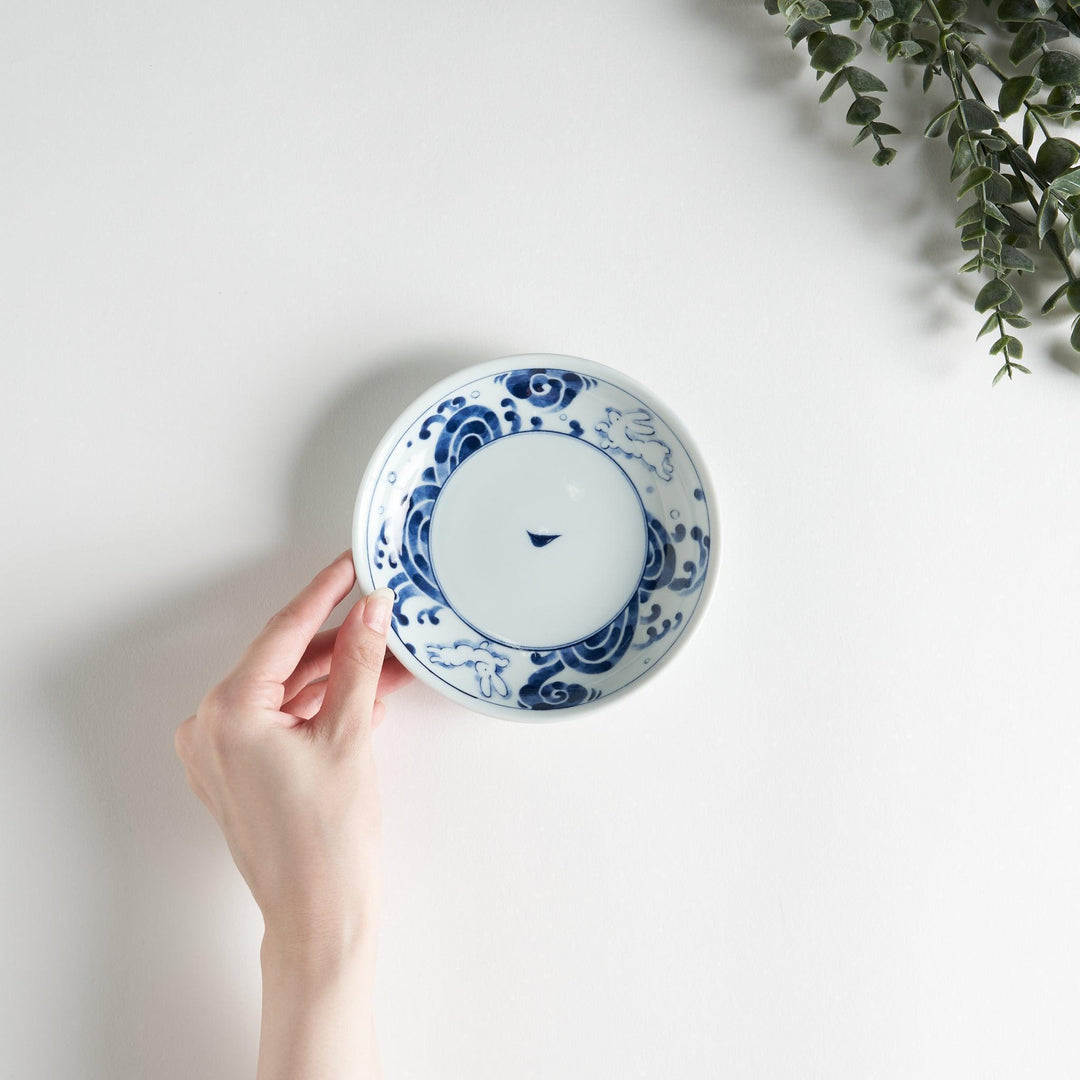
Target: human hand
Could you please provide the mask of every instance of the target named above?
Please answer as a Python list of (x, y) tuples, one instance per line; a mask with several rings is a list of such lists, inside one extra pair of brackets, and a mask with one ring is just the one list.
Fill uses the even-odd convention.
[(332, 610), (350, 591), (355, 579), (350, 552), (344, 552), (266, 624), (231, 673), (210, 691), (176, 732), (176, 748), (189, 782), (220, 825), (234, 859), (264, 916), (265, 930), (262, 952), (264, 993), (259, 1076), (337, 1076), (355, 1064), (376, 1068), (370, 1022), (370, 989), (379, 888), (378, 857), (381, 821), (371, 735), (386, 710), (380, 698), (412, 678), (384, 648), (394, 594), (383, 588), (356, 603), (338, 628), (317, 632)]
[(236, 863), (263, 914), (268, 937), (283, 947), (340, 949), (351, 945), (375, 919), (378, 885), (375, 862), (380, 834), (380, 812), (370, 733), (386, 711), (379, 697), (408, 681), (409, 673), (384, 649), (393, 593), (382, 589), (355, 604), (340, 627), (317, 632), (334, 607), (348, 594), (355, 580), (351, 556), (345, 551), (266, 624), (231, 673), (205, 695), (195, 714), (181, 723), (174, 740), (189, 782), (220, 825)]

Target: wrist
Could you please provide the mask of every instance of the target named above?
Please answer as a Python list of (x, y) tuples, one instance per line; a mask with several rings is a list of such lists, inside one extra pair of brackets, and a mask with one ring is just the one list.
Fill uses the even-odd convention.
[(262, 1017), (258, 1080), (293, 1080), (297, 1077), (364, 1076), (373, 1078), (380, 1075), (375, 1041), (373, 1007), (375, 935), (362, 933), (346, 939), (280, 933), (267, 929), (262, 942)]
[(325, 930), (296, 932), (267, 926), (259, 953), (264, 977), (276, 975), (305, 982), (334, 980), (342, 976), (369, 973), (374, 970), (376, 943), (374, 927), (336, 928), (332, 931)]

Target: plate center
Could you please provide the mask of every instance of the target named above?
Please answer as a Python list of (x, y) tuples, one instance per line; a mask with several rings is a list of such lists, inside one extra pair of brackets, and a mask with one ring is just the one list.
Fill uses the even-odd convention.
[(523, 648), (548, 649), (578, 641), (610, 623), (630, 599), (643, 571), (647, 546), (646, 523), (640, 498), (625, 472), (605, 452), (577, 437), (550, 432), (524, 432), (495, 439), (470, 455), (452, 472), (438, 496), (430, 520), (429, 549), (435, 575), (445, 598), (462, 619), (487, 638)]

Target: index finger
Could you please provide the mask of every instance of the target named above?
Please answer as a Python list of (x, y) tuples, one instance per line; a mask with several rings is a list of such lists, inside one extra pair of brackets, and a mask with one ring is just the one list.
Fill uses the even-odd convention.
[(339, 602), (349, 594), (356, 580), (351, 551), (346, 550), (327, 566), (292, 600), (273, 616), (245, 652), (235, 669), (235, 674), (282, 685), (297, 666), (310, 642)]

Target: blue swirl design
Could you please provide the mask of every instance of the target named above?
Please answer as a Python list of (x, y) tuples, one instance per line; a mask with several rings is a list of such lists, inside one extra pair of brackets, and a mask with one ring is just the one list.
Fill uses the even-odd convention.
[(664, 637), (673, 629), (677, 628), (682, 623), (683, 615), (680, 611), (675, 613), (673, 619), (664, 618), (659, 630), (654, 626), (649, 626), (646, 632), (646, 640), (633, 645), (634, 649), (639, 650), (647, 648)]
[(568, 370), (548, 368), (531, 368), (501, 373), (494, 378), (497, 383), (505, 383), (507, 390), (520, 400), (528, 400), (535, 408), (546, 409), (565, 408), (579, 393), (596, 385), (596, 379)]
[[(699, 526), (694, 525), (688, 533), (684, 524), (679, 523), (670, 535), (658, 518), (648, 516), (649, 550), (641, 583), (651, 591), (666, 587), (677, 593), (685, 594), (694, 591), (702, 584), (707, 569), (710, 539)], [(681, 566), (684, 576), (675, 577), (678, 560), (677, 547), (683, 543), (688, 535), (697, 545), (696, 557), (684, 559)]]
[[(437, 584), (427, 554), (431, 513), (440, 487), (431, 483), (420, 483), (412, 491), (406, 512), (398, 554), (402, 568), (386, 583), (396, 593), (392, 612), (401, 625), (408, 626), (410, 621), (403, 609), (409, 600), (422, 595), (436, 602), (435, 607), (426, 609), (432, 619), (439, 608), (446, 606), (446, 602)], [(385, 523), (379, 534), (380, 540), (385, 540)]]
[[(394, 615), (403, 627), (411, 622), (404, 610), (405, 604), (420, 595), (436, 602), (417, 613), (417, 622), (439, 624), (438, 612), (448, 606), (435, 578), (428, 555), (430, 522), (436, 500), (446, 479), (469, 455), (495, 439), (520, 430), (521, 419), (510, 400), (503, 403), (512, 407), (502, 415), (507, 424), (506, 430), (497, 413), (488, 406), (466, 403), (465, 397), (458, 395), (445, 400), (422, 422), (418, 435), (419, 439), (430, 440), (438, 429), (433, 455), (434, 465), (427, 468), (409, 498), (398, 552), (401, 568), (386, 584), (395, 591)], [(385, 521), (378, 535), (373, 563), (381, 568), (383, 558), (396, 567), (389, 549)]]
[[(435, 425), (441, 424), (442, 428), (437, 439), (433, 456), (435, 463), (434, 479), (441, 486), (457, 466), (476, 450), (504, 434), (515, 432), (520, 428), (520, 416), (516, 413), (503, 415), (510, 424), (509, 432), (504, 432), (498, 415), (490, 407), (478, 404), (464, 405), (465, 399), (458, 397), (441, 403), (438, 410), (424, 421), (419, 432), (419, 439), (430, 439)], [(442, 410), (457, 405), (456, 410), (443, 417)]]
[(546, 652), (532, 652), (530, 659), (539, 666), (519, 692), (519, 706), (542, 711), (570, 707), (599, 698), (601, 690), (555, 678), (569, 668), (585, 674), (597, 674), (610, 670), (626, 652), (632, 641), (636, 624), (638, 599), (637, 594), (611, 623), (583, 640), (563, 648)]
[(387, 537), (386, 532), (388, 522), (384, 520), (377, 536), (374, 559), (373, 560), (375, 567), (381, 569), (386, 561), (392, 569), (396, 569), (399, 565), (395, 558), (393, 549)]
[[(615, 619), (596, 633), (570, 646), (546, 652), (533, 652), (530, 657), (537, 669), (519, 691), (519, 707), (537, 710), (546, 710), (572, 707), (600, 696), (600, 690), (558, 678), (569, 668), (591, 676), (611, 670), (631, 647), (635, 630), (639, 624), (655, 623), (662, 613), (662, 604), (650, 601), (656, 592), (665, 588), (678, 593), (690, 592), (702, 583), (707, 563), (708, 539), (696, 525), (689, 533), (681, 522), (670, 535), (656, 516), (647, 515), (647, 550), (645, 566), (635, 594)], [(684, 616), (680, 610), (656, 626), (648, 626), (645, 641), (632, 646), (636, 649), (647, 648), (681, 627)], [(675, 577), (679, 561), (677, 547), (689, 536), (698, 543), (699, 559), (683, 561), (684, 578)], [(640, 613), (649, 603), (648, 614)]]

